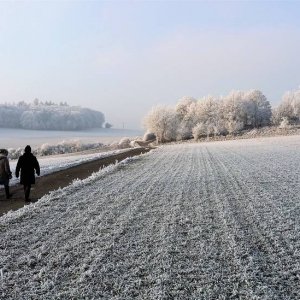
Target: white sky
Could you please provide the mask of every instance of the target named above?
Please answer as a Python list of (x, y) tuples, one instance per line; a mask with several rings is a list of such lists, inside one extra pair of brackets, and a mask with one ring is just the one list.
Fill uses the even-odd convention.
[(66, 101), (71, 105), (78, 105), (102, 111), (108, 121), (118, 128), (140, 128), (142, 119), (152, 106), (159, 104), (174, 105), (181, 96), (192, 96), (198, 98), (211, 94), (216, 96), (228, 94), (232, 89), (261, 89), (273, 106), (277, 104), (285, 91), (296, 89), (300, 86), (300, 2), (295, 1), (122, 1), (0, 1), (0, 103), (24, 101), (30, 102), (35, 98), (45, 101)]

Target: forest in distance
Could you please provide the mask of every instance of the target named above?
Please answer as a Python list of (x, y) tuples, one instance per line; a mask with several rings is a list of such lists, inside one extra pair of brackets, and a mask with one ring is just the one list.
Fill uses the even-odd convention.
[(66, 102), (58, 104), (50, 101), (43, 102), (35, 99), (33, 103), (27, 103), (23, 101), (16, 104), (0, 104), (0, 128), (17, 128), (35, 130), (82, 130), (92, 128), (109, 128), (113, 126), (109, 123), (105, 123), (105, 117), (102, 112), (77, 106), (69, 106)]

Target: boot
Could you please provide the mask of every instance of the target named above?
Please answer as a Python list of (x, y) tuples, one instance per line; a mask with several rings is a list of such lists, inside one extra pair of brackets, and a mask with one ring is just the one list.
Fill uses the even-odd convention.
[(6, 199), (12, 198), (10, 197), (13, 195), (9, 193), (9, 186), (5, 186)]

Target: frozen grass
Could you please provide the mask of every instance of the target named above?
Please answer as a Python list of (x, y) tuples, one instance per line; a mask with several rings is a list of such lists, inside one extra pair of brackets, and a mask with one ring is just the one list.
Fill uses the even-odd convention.
[(76, 181), (70, 186), (44, 197), (38, 202), (0, 217), (0, 299), (299, 299), (300, 289), (299, 279), (300, 237), (300, 187), (299, 183), (300, 167), (300, 136), (211, 143), (169, 145), (142, 156), (102, 170), (84, 181)]
[[(79, 141), (80, 140), (75, 140), (73, 141), (63, 141), (60, 143), (53, 145), (46, 143), (37, 148), (33, 149), (33, 154), (37, 156), (47, 156), (63, 154), (80, 152), (88, 150), (97, 149), (103, 148), (105, 146), (101, 143), (91, 143), (85, 144)], [(24, 149), (22, 148), (12, 149), (14, 148), (10, 148), (8, 149), (9, 155), (8, 154), (9, 159), (17, 159), (24, 153)]]

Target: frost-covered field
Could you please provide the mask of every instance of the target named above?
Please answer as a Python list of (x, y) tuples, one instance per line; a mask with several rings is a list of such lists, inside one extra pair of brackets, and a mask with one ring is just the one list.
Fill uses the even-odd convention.
[(300, 156), (300, 136), (285, 137), (213, 143), (167, 145), (145, 155), (102, 170), (84, 181), (76, 181), (70, 186), (44, 197), (38, 202), (6, 215), (0, 218), (0, 299), (300, 299)]

